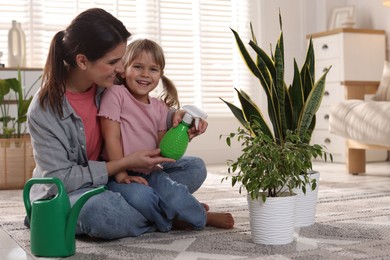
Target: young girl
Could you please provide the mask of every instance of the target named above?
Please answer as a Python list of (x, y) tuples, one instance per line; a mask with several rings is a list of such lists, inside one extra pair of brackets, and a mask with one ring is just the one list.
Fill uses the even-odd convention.
[[(105, 155), (108, 160), (117, 160), (128, 154), (141, 150), (157, 148), (161, 139), (167, 130), (166, 118), (170, 108), (179, 106), (176, 88), (170, 80), (164, 76), (165, 59), (162, 48), (156, 43), (147, 39), (133, 41), (127, 47), (124, 61), (125, 71), (119, 75), (123, 85), (115, 85), (106, 91), (102, 99), (99, 114), (101, 118), (101, 126), (105, 147)], [(155, 194), (159, 199), (154, 206), (155, 212), (138, 208), (137, 209), (152, 222), (155, 222), (160, 232), (169, 230), (173, 221), (189, 223), (193, 229), (203, 229), (207, 225), (225, 228), (232, 228), (234, 223), (232, 216), (228, 213), (206, 213), (205, 209), (188, 190), (186, 186), (173, 181), (168, 174), (169, 169), (181, 164), (179, 159), (176, 163), (162, 163), (162, 169), (150, 172), (135, 168), (127, 168), (128, 172), (124, 171), (115, 175), (116, 182), (109, 183), (109, 189), (113, 191), (121, 191), (129, 188), (128, 183), (134, 184), (131, 188), (149, 185), (151, 194)], [(152, 97), (148, 94), (157, 87), (161, 78), (164, 90), (160, 100)], [(133, 201), (143, 198), (128, 198)], [(130, 203), (135, 206), (140, 203)], [(166, 214), (166, 218), (160, 217)]]

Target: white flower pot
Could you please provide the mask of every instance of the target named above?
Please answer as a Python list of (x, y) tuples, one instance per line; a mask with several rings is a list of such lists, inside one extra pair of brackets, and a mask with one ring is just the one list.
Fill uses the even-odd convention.
[(255, 243), (271, 245), (279, 245), (291, 243), (294, 238), (295, 210), (296, 196), (297, 195), (280, 197), (267, 197), (266, 201), (264, 204), (260, 196), (258, 200), (252, 200), (248, 193), (247, 198), (250, 216), (251, 237), (253, 242)]
[(311, 185), (308, 184), (306, 187), (306, 194), (302, 193), (302, 189), (294, 189), (293, 192), (297, 194), (295, 225), (297, 227), (304, 227), (312, 225), (315, 223), (315, 220), (317, 201), (319, 185), (320, 172), (314, 172), (310, 174), (309, 178), (316, 179), (317, 186), (313, 192), (311, 189)]

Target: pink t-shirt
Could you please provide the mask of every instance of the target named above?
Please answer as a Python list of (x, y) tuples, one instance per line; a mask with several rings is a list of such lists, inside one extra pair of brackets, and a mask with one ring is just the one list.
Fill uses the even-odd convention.
[(165, 131), (167, 127), (166, 121), (168, 112), (168, 108), (164, 102), (158, 99), (149, 96), (149, 104), (145, 104), (135, 99), (124, 85), (115, 85), (105, 90), (101, 100), (100, 109), (98, 115), (120, 123), (121, 136), (124, 155), (126, 155), (139, 150), (149, 150), (158, 147), (158, 131)]
[(95, 84), (94, 86), (87, 91), (82, 93), (75, 93), (66, 91), (66, 97), (78, 116), (80, 117), (83, 123), (85, 132), (87, 152), (87, 156), (89, 160), (98, 160), (101, 150), (102, 140), (100, 128), (97, 115), (97, 107), (95, 103), (95, 97), (97, 88)]

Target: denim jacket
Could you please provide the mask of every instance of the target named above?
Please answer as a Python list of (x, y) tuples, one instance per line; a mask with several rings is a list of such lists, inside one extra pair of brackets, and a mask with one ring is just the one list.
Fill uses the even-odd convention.
[[(95, 187), (106, 184), (108, 180), (108, 175), (105, 161), (91, 161), (87, 159), (86, 146), (86, 139), (83, 124), (81, 118), (77, 115), (64, 95), (62, 102), (63, 116), (62, 118), (47, 105), (44, 111), (39, 102), (38, 94), (36, 94), (31, 103), (28, 112), (27, 126), (30, 134), (33, 147), (33, 152), (36, 166), (33, 172), (33, 177), (57, 177), (62, 180), (67, 191), (70, 192), (83, 188), (90, 187)], [(32, 200), (50, 197), (56, 194), (58, 189), (53, 185), (43, 185), (37, 184), (32, 186), (30, 196)], [(99, 107), (101, 95), (105, 88), (98, 88), (95, 99), (96, 104)]]

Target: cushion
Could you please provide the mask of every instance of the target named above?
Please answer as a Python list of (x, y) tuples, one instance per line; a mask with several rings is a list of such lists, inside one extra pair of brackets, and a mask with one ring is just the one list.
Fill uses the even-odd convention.
[(378, 101), (390, 101), (390, 63), (389, 61), (385, 61), (384, 64), (382, 76), (380, 83), (380, 84), (376, 93), (373, 98), (373, 100)]
[(362, 100), (346, 100), (340, 103), (332, 105), (330, 115), (329, 127), (331, 133), (366, 144), (370, 144), (386, 146), (390, 146), (390, 102), (366, 102)]

